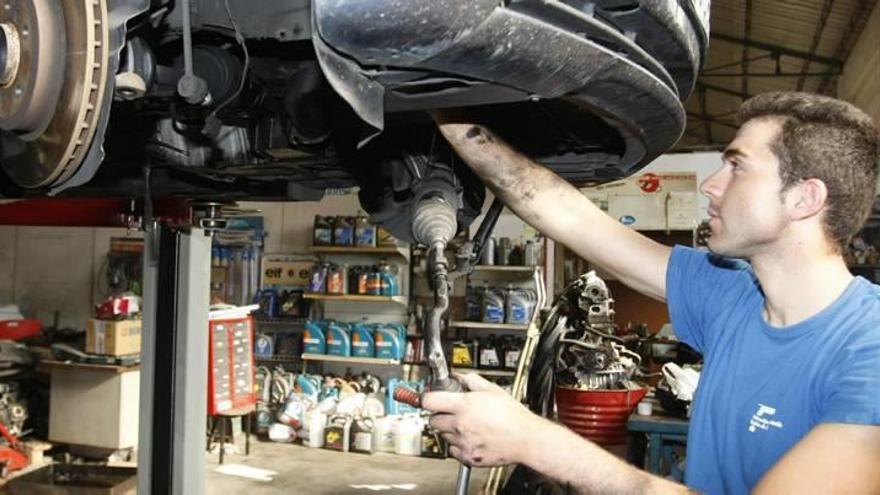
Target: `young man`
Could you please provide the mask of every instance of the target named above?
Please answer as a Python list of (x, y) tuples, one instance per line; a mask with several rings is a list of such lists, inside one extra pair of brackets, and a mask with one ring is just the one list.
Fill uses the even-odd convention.
[[(630, 286), (668, 304), (672, 323), (680, 340), (703, 352), (705, 363), (690, 422), (686, 477), (688, 487), (707, 493), (880, 493), (880, 288), (848, 272), (841, 251), (866, 220), (874, 200), (878, 171), (878, 134), (869, 117), (846, 102), (804, 93), (767, 93), (748, 100), (740, 110), (741, 129), (724, 152), (722, 167), (701, 184), (701, 192), (710, 199), (711, 254), (683, 247), (665, 247), (614, 221), (554, 174), (515, 151), (485, 129), (444, 114), (435, 115), (443, 135), (498, 196), (524, 220)], [(424, 407), (437, 413), (431, 421), (450, 442), (452, 455), (468, 464), (479, 466), (520, 463), (583, 492), (608, 493), (679, 492), (689, 489), (638, 470), (564, 428), (532, 414), (498, 388), (473, 374), (464, 377), (469, 394), (429, 393), (423, 399)]]

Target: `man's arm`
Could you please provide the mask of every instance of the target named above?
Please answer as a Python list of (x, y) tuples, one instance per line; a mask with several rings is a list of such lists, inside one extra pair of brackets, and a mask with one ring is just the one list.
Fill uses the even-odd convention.
[(489, 189), (522, 219), (547, 236), (565, 245), (579, 255), (634, 289), (658, 300), (664, 300), (666, 271), (671, 249), (652, 240), (622, 225), (604, 213), (575, 188), (551, 171), (518, 152), (482, 126), (457, 120), (454, 114), (438, 111), (434, 116), (442, 133), (456, 151), (484, 181)]
[(759, 494), (798, 493), (880, 493), (880, 426), (872, 425), (838, 424), (825, 423), (815, 427), (777, 462), (763, 477), (752, 493)]
[(450, 445), (450, 454), (464, 463), (474, 466), (491, 466), (520, 463), (581, 493), (598, 493), (667, 494), (690, 493), (688, 488), (649, 474), (632, 466), (569, 430), (532, 413), (497, 386), (474, 374), (460, 377), (470, 391), (465, 393), (427, 392), (422, 399), (422, 406), (437, 413), (431, 419), (431, 425), (439, 431)]

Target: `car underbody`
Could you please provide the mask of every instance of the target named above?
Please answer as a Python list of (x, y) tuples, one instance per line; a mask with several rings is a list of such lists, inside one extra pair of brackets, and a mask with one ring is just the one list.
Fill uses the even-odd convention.
[(440, 139), (426, 110), (459, 106), (530, 156), (574, 183), (603, 182), (628, 176), (674, 144), (683, 132), (686, 116), (681, 102), (691, 93), (707, 48), (708, 2), (627, 0), (445, 0), (402, 2), (398, 0), (265, 0), (260, 2), (200, 0), (23, 0), (0, 12), (0, 130), (0, 196), (177, 196), (216, 200), (315, 200), (328, 188), (359, 186), (363, 208), (391, 227), (409, 222), (412, 202), (427, 188), (443, 182), (458, 196), (459, 224), (466, 225), (478, 214), (483, 201), (483, 186)]

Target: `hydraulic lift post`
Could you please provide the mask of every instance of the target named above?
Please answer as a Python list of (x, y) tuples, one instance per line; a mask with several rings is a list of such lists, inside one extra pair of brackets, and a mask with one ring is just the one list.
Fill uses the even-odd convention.
[(143, 283), (144, 306), (143, 314), (138, 459), (138, 493), (180, 495), (205, 493), (205, 449), (207, 398), (208, 330), (211, 238), (201, 229), (194, 228), (183, 230), (154, 224), (145, 232)]

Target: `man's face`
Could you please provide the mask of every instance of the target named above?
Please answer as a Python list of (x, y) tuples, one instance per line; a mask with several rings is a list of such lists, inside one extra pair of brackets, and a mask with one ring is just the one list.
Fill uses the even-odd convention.
[(769, 145), (781, 129), (778, 121), (767, 119), (756, 119), (748, 122), (740, 128), (734, 140), (729, 144), (724, 153), (722, 166), (701, 184), (700, 190), (710, 201), (709, 211), (711, 234), (709, 241), (709, 249), (721, 255), (744, 258), (749, 258), (777, 241), (788, 222), (781, 194), (782, 184), (779, 173), (779, 162), (772, 152)]

